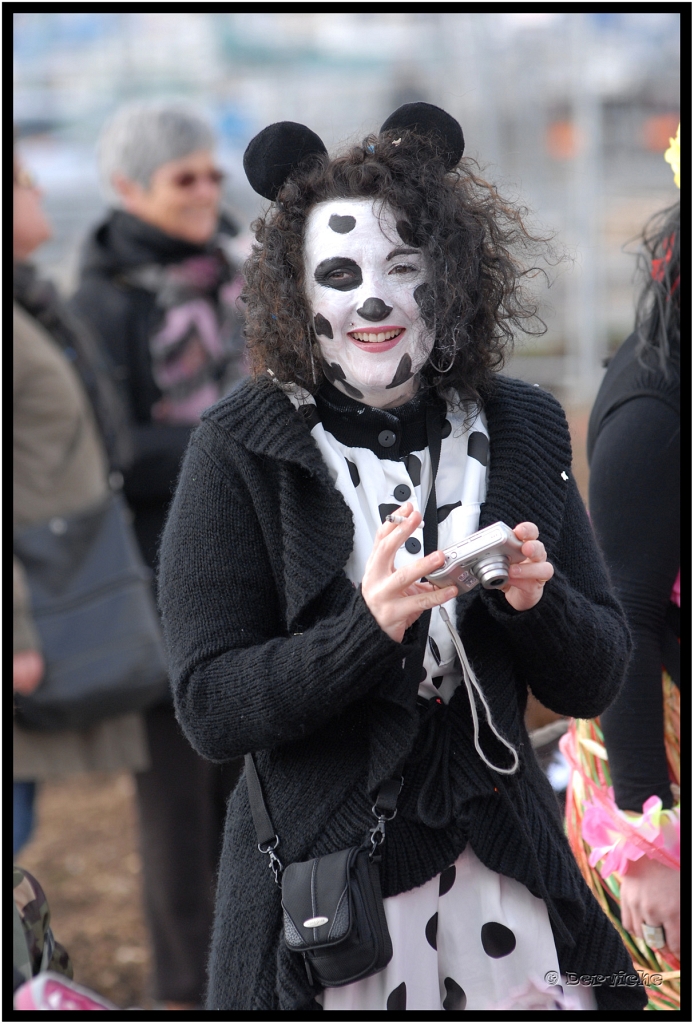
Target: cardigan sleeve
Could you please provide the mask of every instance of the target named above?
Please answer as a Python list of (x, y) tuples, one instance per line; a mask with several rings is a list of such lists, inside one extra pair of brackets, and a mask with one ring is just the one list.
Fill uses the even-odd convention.
[(570, 477), (562, 526), (556, 549), (548, 554), (556, 573), (545, 587), (541, 598), (535, 607), (523, 612), (516, 612), (499, 591), (483, 591), (481, 597), (493, 617), (504, 627), (511, 639), (517, 669), (540, 702), (558, 714), (580, 718), (589, 718), (600, 714), (615, 698), (624, 677), (631, 651), (630, 634), (624, 613), (612, 590), (604, 563), (574, 479)]
[(294, 741), (315, 730), (377, 684), (398, 686), (409, 645), (395, 643), (378, 625), (358, 592), (344, 577), (335, 580), (338, 596), (326, 594), (327, 614), (300, 635), (287, 635), (270, 557), (250, 495), (240, 477), (234, 478), (227, 462), (223, 469), (195, 437), (189, 447), (163, 536), (160, 557), (159, 596), (177, 716), (191, 744), (204, 757), (216, 761)]

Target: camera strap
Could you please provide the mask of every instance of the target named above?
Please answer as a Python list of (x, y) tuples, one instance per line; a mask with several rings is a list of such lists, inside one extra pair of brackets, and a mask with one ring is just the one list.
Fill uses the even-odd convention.
[[(463, 679), (467, 692), (473, 723), (475, 749), (485, 764), (495, 772), (505, 775), (512, 775), (518, 770), (519, 764), (518, 754), (514, 746), (499, 733), (493, 721), (491, 711), (480, 684), (469, 661), (462, 641), (455, 626), (451, 621), (443, 606), (439, 606), (438, 610), (448, 630), (460, 660)], [(425, 556), (436, 549), (438, 538), (438, 522), (435, 483), (440, 457), (442, 434), (440, 410), (430, 403), (427, 408), (427, 438), (432, 468), (432, 483), (424, 517), (423, 535)], [(475, 697), (476, 693), (483, 707), (487, 724), (494, 736), (509, 752), (514, 760), (510, 769), (496, 766), (487, 758), (480, 744), (480, 727)], [(425, 639), (428, 634), (431, 611), (426, 611), (421, 617), (425, 630)], [(422, 652), (423, 659), (425, 647)]]

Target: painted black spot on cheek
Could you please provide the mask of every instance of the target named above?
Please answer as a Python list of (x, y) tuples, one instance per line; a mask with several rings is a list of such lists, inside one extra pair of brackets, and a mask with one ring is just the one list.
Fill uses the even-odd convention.
[(396, 222), (396, 228), (400, 237), (407, 245), (416, 246), (417, 242), (414, 230), (411, 224), (407, 221), (403, 219)]
[(485, 467), (488, 461), (489, 443), (488, 439), (485, 434), (478, 431), (473, 431), (469, 436), (467, 452), (468, 456), (479, 462)]
[(345, 376), (344, 372), (340, 364), (334, 362), (329, 364), (326, 360), (322, 359), (321, 361), (324, 374), (330, 383), (334, 384), (338, 380), (344, 380)]
[(446, 991), (446, 996), (443, 1002), (443, 1009), (447, 1011), (461, 1011), (465, 1009), (467, 1002), (467, 998), (465, 993), (461, 986), (452, 978), (447, 977), (443, 980)]
[(483, 925), (481, 931), (481, 940), (485, 953), (492, 958), (498, 959), (508, 955), (516, 948), (516, 938), (512, 931), (507, 927), (497, 922), (488, 922)]
[(404, 383), (413, 376), (411, 358), (407, 353), (402, 356), (395, 373), (390, 383), (386, 385), (386, 389), (394, 388)]
[(321, 360), (323, 371), (330, 383), (335, 384), (338, 380), (341, 386), (348, 395), (359, 400), (363, 398), (363, 393), (346, 381), (344, 370), (339, 363), (333, 362), (329, 364), (323, 358)]
[(356, 224), (356, 219), (352, 216), (348, 215), (342, 216), (336, 214), (332, 214), (329, 219), (329, 227), (338, 234), (346, 234), (353, 230)]
[(317, 314), (314, 319), (315, 330), (317, 336), (324, 336), (330, 339), (333, 339), (333, 331), (330, 322), (320, 314)]
[(425, 324), (429, 329), (433, 328), (435, 322), (434, 309), (434, 299), (433, 292), (429, 283), (425, 282), (416, 287), (413, 293), (414, 298), (421, 311), (422, 318)]
[(345, 380), (341, 380), (341, 385), (348, 395), (358, 400), (362, 399), (364, 397), (362, 392), (358, 389)]

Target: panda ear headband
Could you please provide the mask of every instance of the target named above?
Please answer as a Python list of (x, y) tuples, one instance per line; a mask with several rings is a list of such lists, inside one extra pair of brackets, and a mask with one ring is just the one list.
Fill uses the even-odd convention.
[[(248, 180), (255, 191), (267, 199), (275, 201), (281, 188), (295, 170), (306, 160), (327, 155), (327, 150), (321, 139), (306, 126), (291, 121), (283, 121), (268, 126), (253, 138), (244, 153), (243, 164)], [(411, 131), (431, 138), (436, 143), (446, 171), (454, 170), (464, 153), (464, 137), (459, 123), (441, 108), (424, 102), (403, 104), (385, 120), (378, 134)]]

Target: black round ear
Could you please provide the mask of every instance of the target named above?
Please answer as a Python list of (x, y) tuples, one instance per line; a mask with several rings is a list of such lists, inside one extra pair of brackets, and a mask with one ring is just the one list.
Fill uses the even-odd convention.
[(255, 191), (266, 198), (274, 201), (279, 191), (291, 173), (307, 156), (327, 154), (327, 150), (321, 139), (307, 127), (298, 123), (286, 121), (272, 124), (264, 129), (254, 137), (246, 148), (243, 159), (244, 170), (251, 185)]
[(410, 130), (422, 135), (436, 136), (442, 145), (442, 154), (447, 171), (455, 168), (463, 155), (465, 143), (461, 126), (452, 116), (437, 106), (424, 102), (416, 102), (402, 105), (387, 118), (380, 129), (380, 133), (403, 130)]

